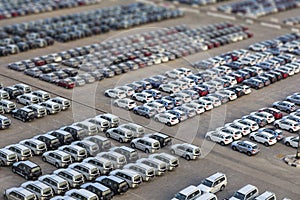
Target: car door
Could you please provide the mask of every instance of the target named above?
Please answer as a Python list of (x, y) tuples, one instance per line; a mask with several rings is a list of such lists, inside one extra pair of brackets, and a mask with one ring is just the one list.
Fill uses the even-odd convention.
[(241, 142), (240, 144), (239, 142), (238, 149), (242, 152), (247, 152), (247, 148), (246, 144), (245, 144)]

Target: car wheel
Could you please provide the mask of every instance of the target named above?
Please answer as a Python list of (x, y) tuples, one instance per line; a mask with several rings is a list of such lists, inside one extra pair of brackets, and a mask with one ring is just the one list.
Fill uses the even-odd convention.
[(42, 160), (45, 162), (47, 162), (46, 156), (45, 158), (43, 155)]
[[(55, 167), (58, 168), (59, 168), (59, 164), (57, 163), (55, 163)], [(73, 161), (73, 156), (72, 159)]]
[(278, 109), (278, 107), (274, 105), (273, 108)]
[(149, 153), (150, 152), (149, 149), (145, 149), (145, 153)]
[(211, 141), (211, 138), (209, 137), (205, 138), (209, 141)]
[(232, 146), (232, 148), (235, 152), (237, 149), (237, 147), (236, 146)]
[(135, 109), (133, 112), (134, 114), (138, 114), (138, 113)]
[(268, 144), (270, 143), (266, 142), (263, 144), (267, 147), (270, 145)]
[(291, 146), (290, 143), (291, 142), (286, 142), (285, 145), (287, 146)]
[(254, 141), (255, 140), (254, 137), (250, 137), (250, 140)]
[(223, 184), (220, 189), (220, 191), (222, 191), (226, 188), (225, 187)]
[(135, 148), (135, 144), (133, 143), (132, 143), (129, 145), (133, 148)]
[(295, 132), (291, 129), (287, 130), (291, 133)]
[(225, 143), (222, 141), (219, 143), (223, 146), (225, 146)]
[(174, 150), (173, 150), (171, 150), (171, 154), (173, 154), (174, 156), (175, 152)]
[(158, 122), (159, 122), (158, 118), (154, 118), (155, 121)]
[(105, 96), (108, 97), (109, 97), (108, 93), (105, 93)]
[(143, 100), (143, 103), (147, 103), (147, 101), (145, 100)]
[(110, 134), (108, 133), (106, 133), (106, 137), (109, 138), (110, 138)]
[(23, 120), (21, 121), (26, 122), (26, 119), (24, 118), (21, 119)]
[(278, 130), (279, 126), (278, 123), (277, 125), (276, 123), (275, 126)]
[(167, 126), (171, 126), (171, 123), (169, 122), (166, 123)]
[(26, 174), (24, 178), (27, 180), (29, 180), (28, 174), (27, 176)]
[(148, 120), (150, 117), (148, 114), (144, 116), (147, 118)]
[(12, 172), (15, 173), (16, 173), (16, 170), (13, 166), (12, 168)]
[(4, 200), (8, 200), (7, 196), (4, 194)]
[(121, 138), (119, 138), (119, 142), (122, 143), (123, 143), (123, 139)]
[(186, 160), (190, 160), (191, 159), (189, 155), (186, 155), (185, 158)]
[(248, 156), (252, 156), (252, 154), (249, 150), (247, 153)]
[(117, 107), (119, 105), (116, 103), (112, 104)]

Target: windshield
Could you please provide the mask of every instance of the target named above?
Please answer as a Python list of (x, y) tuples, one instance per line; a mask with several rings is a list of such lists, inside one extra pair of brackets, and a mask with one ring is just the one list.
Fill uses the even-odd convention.
[(185, 200), (186, 198), (186, 196), (182, 194), (178, 193), (175, 195), (175, 199), (176, 198), (179, 200)]
[(39, 167), (34, 167), (36, 168), (32, 168), (31, 171), (33, 173), (40, 171), (42, 169)]
[(234, 196), (235, 198), (243, 200), (245, 197), (245, 195), (241, 193), (237, 192), (235, 192)]
[(206, 179), (201, 183), (204, 185), (210, 187), (212, 187), (213, 184), (214, 183)]

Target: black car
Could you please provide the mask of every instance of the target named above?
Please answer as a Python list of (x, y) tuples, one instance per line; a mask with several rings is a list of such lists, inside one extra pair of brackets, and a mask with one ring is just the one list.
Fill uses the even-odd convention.
[(27, 180), (33, 180), (37, 179), (42, 175), (42, 171), (40, 166), (33, 162), (28, 160), (24, 161), (21, 161), (17, 162), (12, 165), (12, 172), (15, 173), (16, 173), (23, 177)]
[(237, 85), (238, 86), (234, 86), (227, 88), (226, 89), (230, 90), (234, 92), (236, 92), (234, 93), (238, 96), (236, 97), (240, 97), (244, 95), (245, 95), (245, 94), (242, 87)]
[(77, 75), (78, 75), (78, 70), (77, 70), (73, 68), (64, 68), (63, 71), (70, 76), (73, 77)]
[(12, 116), (13, 117), (23, 121), (23, 122), (32, 121), (35, 119), (35, 115), (34, 111), (31, 110), (26, 108), (19, 108), (21, 109), (16, 109), (11, 112)]
[(124, 180), (115, 176), (111, 175), (109, 176), (101, 176), (96, 179), (96, 182), (98, 182), (109, 188), (113, 191), (114, 194), (122, 194), (128, 191), (129, 187), (128, 183)]
[(18, 96), (22, 94), (22, 92), (16, 88), (11, 86), (10, 86), (3, 88), (4, 91), (5, 89), (6, 93), (7, 91), (10, 97), (10, 99), (14, 99)]
[(54, 150), (61, 146), (61, 144), (58, 138), (54, 136), (46, 134), (42, 135), (39, 135), (34, 138), (37, 139), (45, 143), (47, 147), (48, 150)]
[(112, 191), (107, 187), (102, 185), (103, 184), (97, 183), (86, 183), (82, 185), (81, 184), (81, 188), (85, 189), (95, 194), (102, 200), (108, 200), (112, 199), (114, 195)]
[(149, 135), (147, 136), (149, 137), (158, 141), (159, 141), (161, 148), (172, 144), (172, 138), (170, 136), (157, 132)]

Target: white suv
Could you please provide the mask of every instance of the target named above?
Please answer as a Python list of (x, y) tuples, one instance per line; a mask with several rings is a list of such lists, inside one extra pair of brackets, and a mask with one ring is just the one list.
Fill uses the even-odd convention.
[(24, 105), (36, 104), (39, 103), (39, 100), (37, 96), (30, 94), (25, 94), (18, 96), (16, 101), (18, 102), (16, 103), (20, 103)]
[(225, 188), (227, 184), (227, 178), (225, 174), (218, 172), (210, 176), (203, 180), (201, 184), (198, 187), (202, 192), (207, 193), (215, 193), (219, 191), (223, 191)]
[(279, 119), (281, 120), (277, 120), (274, 122), (274, 126), (277, 128), (279, 128), (287, 130), (292, 133), (297, 132), (299, 129), (300, 131), (300, 127), (298, 123), (294, 121), (286, 119)]
[(175, 125), (179, 123), (179, 119), (174, 115), (169, 113), (158, 113), (160, 114), (156, 114), (154, 117), (154, 120), (157, 121), (158, 121), (165, 124), (169, 126)]
[(253, 112), (249, 115), (252, 115), (264, 118), (265, 119), (266, 119), (268, 124), (274, 122), (275, 120), (274, 116), (272, 114), (265, 112)]
[(131, 110), (137, 106), (137, 104), (135, 103), (136, 102), (128, 98), (123, 98), (125, 99), (117, 99), (114, 101), (114, 105), (118, 107), (123, 108), (129, 110)]
[(211, 132), (207, 132), (205, 137), (207, 140), (216, 142), (222, 145), (222, 146), (230, 144), (230, 143), (234, 141), (233, 140), (232, 135), (222, 132), (216, 131), (209, 131)]
[(265, 132), (254, 132), (252, 133), (251, 133), (249, 137), (250, 139), (250, 140), (259, 142), (265, 145), (266, 146), (274, 145), (277, 141), (275, 136), (269, 133)]
[(171, 146), (171, 153), (174, 154), (175, 154), (184, 158), (187, 160), (191, 160), (191, 159), (195, 160), (196, 159), (201, 155), (201, 151), (200, 148), (194, 145), (186, 143), (181, 143), (183, 144), (175, 144)]
[(140, 102), (146, 103), (149, 102), (154, 101), (154, 99), (152, 95), (147, 93), (135, 93), (135, 95), (134, 93), (132, 97), (135, 101), (136, 100)]

